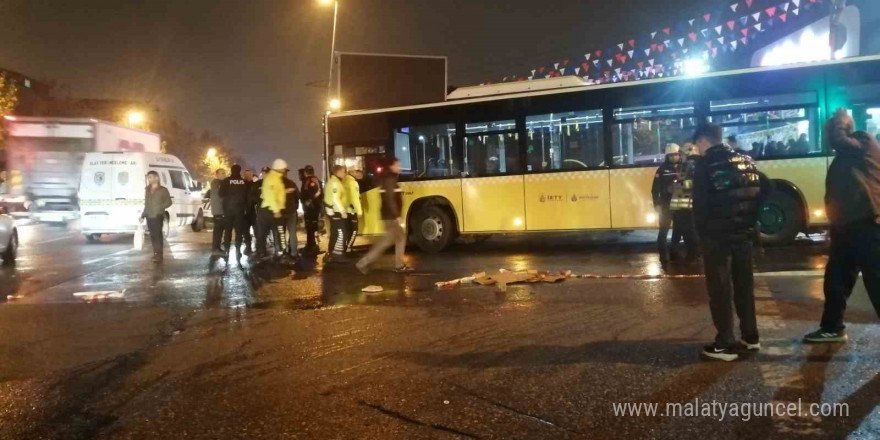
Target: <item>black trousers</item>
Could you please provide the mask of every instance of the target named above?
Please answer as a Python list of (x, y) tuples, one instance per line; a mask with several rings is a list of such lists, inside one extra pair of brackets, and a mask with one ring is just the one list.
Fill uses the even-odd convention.
[[(251, 248), (253, 237), (256, 233), (256, 215), (255, 211), (251, 209), (244, 214), (242, 229), (242, 233), (245, 245), (247, 249)], [(252, 228), (254, 228), (254, 233), (251, 232)]]
[(274, 246), (274, 252), (277, 254), (283, 251), (281, 240), (281, 235), (279, 231), (279, 227), (283, 227), (283, 219), (276, 219), (271, 211), (261, 207), (257, 213), (257, 220), (258, 226), (257, 231), (258, 235), (257, 238), (256, 251), (258, 256), (262, 257), (267, 255), (267, 239), (270, 232), (273, 236)]
[(716, 342), (719, 347), (729, 348), (735, 343), (733, 311), (734, 307), (739, 318), (742, 339), (749, 343), (757, 343), (759, 339), (755, 307), (751, 241), (727, 243), (707, 238), (702, 241), (704, 257), (704, 266), (712, 319), (717, 331)]
[(669, 255), (668, 236), (669, 230), (672, 224), (672, 216), (668, 205), (658, 207), (659, 219), (659, 229), (657, 241), (658, 249), (661, 261), (668, 261)]
[(304, 212), (304, 219), (306, 234), (307, 236), (306, 247), (316, 249), (318, 245), (317, 237), (321, 213), (320, 209), (317, 209), (309, 207)]
[(351, 252), (358, 233), (358, 228), (359, 224), (358, 219), (358, 215), (349, 213), (346, 220), (345, 241), (345, 252)]
[(238, 214), (236, 215), (225, 215), (226, 226), (224, 229), (224, 240), (223, 238), (224, 247), (228, 250), (230, 246), (233, 231), (235, 231), (236, 245), (236, 249), (240, 249), (244, 239), (245, 218), (244, 214)]
[(163, 230), (164, 216), (157, 217), (147, 217), (146, 222), (149, 233), (154, 255), (162, 256), (164, 251), (164, 243)]
[(225, 234), (225, 230), (227, 227), (227, 222), (225, 216), (219, 215), (213, 215), (213, 230), (212, 251), (221, 251), (221, 243)]
[(831, 250), (825, 273), (824, 286), (825, 301), (821, 327), (824, 331), (837, 332), (845, 329), (844, 314), (847, 304), (860, 272), (870, 299), (879, 317), (880, 315), (880, 225), (867, 221), (831, 231)]
[(672, 212), (673, 223), (675, 230), (673, 234), (673, 245), (675, 246), (679, 243), (676, 239), (676, 232), (679, 234), (685, 245), (687, 253), (687, 258), (691, 259), (697, 256), (699, 247), (699, 243), (692, 210), (676, 210)]
[(328, 246), (328, 252), (334, 257), (343, 257), (345, 253), (347, 232), (347, 220), (342, 218), (341, 214), (335, 214), (330, 217), (330, 240)]

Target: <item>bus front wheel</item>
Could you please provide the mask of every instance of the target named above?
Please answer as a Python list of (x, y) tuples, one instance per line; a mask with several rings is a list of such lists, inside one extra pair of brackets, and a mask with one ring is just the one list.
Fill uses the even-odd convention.
[(803, 230), (804, 212), (800, 202), (788, 193), (774, 190), (764, 202), (759, 215), (759, 220), (761, 224), (762, 241), (767, 244), (787, 244), (793, 242), (798, 234)]
[(445, 248), (451, 240), (454, 232), (453, 223), (448, 213), (442, 208), (436, 205), (431, 205), (423, 207), (415, 218), (412, 225), (415, 240), (417, 245), (422, 251), (430, 253), (435, 253), (439, 252)]

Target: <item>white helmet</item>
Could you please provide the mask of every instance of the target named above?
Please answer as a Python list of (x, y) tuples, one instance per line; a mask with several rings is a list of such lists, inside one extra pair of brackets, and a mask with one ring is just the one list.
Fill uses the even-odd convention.
[(272, 169), (278, 171), (283, 171), (288, 169), (288, 165), (285, 160), (278, 158), (280, 159), (275, 159), (272, 166)]
[(665, 149), (666, 154), (670, 154), (679, 153), (680, 149), (679, 145), (678, 145), (674, 143), (668, 143), (666, 147), (666, 151)]

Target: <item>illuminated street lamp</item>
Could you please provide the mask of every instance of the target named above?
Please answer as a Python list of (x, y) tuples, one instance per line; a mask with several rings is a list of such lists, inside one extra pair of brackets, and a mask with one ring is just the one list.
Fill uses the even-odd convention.
[(212, 147), (207, 150), (206, 157), (209, 159), (215, 158), (217, 155), (217, 149)]
[(142, 124), (144, 120), (144, 114), (138, 111), (129, 111), (127, 117), (128, 122), (130, 126), (134, 126)]
[(333, 111), (337, 111), (341, 109), (341, 101), (338, 99), (331, 99), (329, 102), (329, 109)]

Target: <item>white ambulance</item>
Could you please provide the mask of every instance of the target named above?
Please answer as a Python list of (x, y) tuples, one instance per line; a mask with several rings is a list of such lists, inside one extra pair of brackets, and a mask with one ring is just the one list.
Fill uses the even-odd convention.
[(136, 232), (144, 206), (146, 175), (150, 170), (158, 173), (161, 184), (167, 188), (172, 198), (173, 203), (166, 213), (166, 225), (164, 229), (166, 236), (176, 227), (189, 225), (195, 231), (200, 231), (204, 226), (205, 214), (202, 207), (202, 192), (181, 161), (173, 155), (153, 153), (104, 152), (87, 154), (84, 160), (79, 191), (81, 230), (89, 241), (95, 241), (105, 234), (132, 234)]

